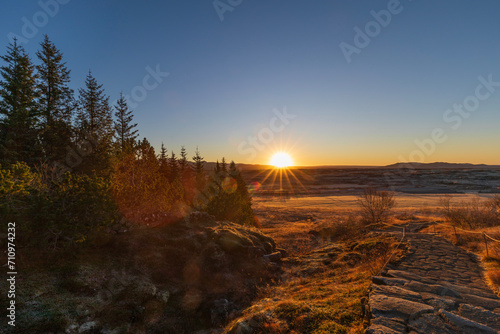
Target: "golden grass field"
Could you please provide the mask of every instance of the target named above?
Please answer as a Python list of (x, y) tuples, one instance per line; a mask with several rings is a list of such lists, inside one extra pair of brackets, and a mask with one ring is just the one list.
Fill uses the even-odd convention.
[[(366, 296), (373, 275), (377, 274), (392, 253), (398, 241), (383, 235), (371, 233), (358, 223), (358, 198), (354, 196), (312, 196), (283, 200), (271, 197), (254, 198), (254, 208), (263, 231), (275, 239), (279, 248), (285, 249), (289, 256), (283, 260), (283, 273), (281, 281), (262, 289), (259, 299), (238, 319), (232, 323), (230, 327), (239, 321), (256, 321), (262, 323), (263, 333), (363, 333), (366, 322), (363, 312), (363, 300)], [(399, 194), (395, 196), (396, 204), (388, 224), (396, 224), (412, 222), (446, 222), (440, 211), (440, 201), (443, 195), (425, 195)], [(483, 256), (483, 262), (489, 270), (487, 277), (493, 282), (500, 277), (500, 249), (490, 247), (490, 257)], [(461, 246), (482, 255), (485, 251), (477, 240), (464, 236), (459, 242), (451, 240)], [(441, 232), (445, 238), (454, 239), (448, 227), (436, 227), (436, 232)], [(455, 201), (470, 201), (478, 196), (473, 194), (454, 196)], [(392, 262), (404, 255), (405, 244), (395, 252)], [(434, 233), (434, 226), (422, 232)], [(488, 230), (493, 234), (498, 232), (498, 228)]]

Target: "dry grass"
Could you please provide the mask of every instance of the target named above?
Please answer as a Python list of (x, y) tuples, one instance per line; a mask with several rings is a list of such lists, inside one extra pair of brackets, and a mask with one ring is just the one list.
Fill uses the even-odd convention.
[(441, 198), (442, 212), (445, 218), (454, 225), (459, 227), (473, 229), (485, 227), (498, 226), (500, 225), (500, 195), (497, 195), (491, 198), (486, 199), (482, 199), (478, 197), (467, 200), (462, 200), (457, 202), (453, 200), (453, 196), (448, 195)]
[(321, 205), (314, 209), (314, 203), (307, 200), (301, 203), (307, 205), (294, 208), (286, 203), (268, 202), (256, 202), (255, 209), (262, 225), (262, 230), (276, 240), (278, 247), (285, 249), (290, 255), (282, 263), (283, 274), (281, 282), (274, 286), (268, 286), (260, 291), (260, 296), (253, 306), (245, 311), (242, 316), (231, 323), (228, 328), (236, 328), (239, 321), (245, 321), (259, 324), (259, 332), (272, 334), (285, 333), (363, 333), (365, 327), (362, 301), (371, 282), (371, 276), (377, 273), (385, 263), (394, 247), (395, 239), (379, 236), (367, 236), (352, 207), (330, 208)]
[[(268, 198), (264, 200), (256, 199), (254, 207), (262, 225), (262, 230), (276, 240), (279, 247), (288, 251), (289, 257), (284, 260), (282, 280), (279, 284), (262, 289), (259, 297), (252, 307), (248, 309), (227, 328), (236, 328), (239, 321), (243, 321), (260, 324), (260, 333), (363, 333), (365, 324), (362, 303), (371, 282), (371, 276), (375, 275), (387, 261), (397, 241), (392, 239), (369, 236), (365, 227), (359, 224), (359, 214), (355, 196), (326, 196), (292, 199), (286, 202)], [(445, 218), (440, 210), (440, 195), (398, 195), (394, 213), (389, 219), (389, 224), (396, 224), (427, 221), (444, 222)], [(481, 235), (473, 236), (463, 234), (458, 241), (458, 245), (480, 254), (487, 269), (487, 278), (492, 286), (500, 287), (500, 249), (489, 244), (489, 257), (485, 253), (484, 242)], [(453, 229), (437, 226), (435, 230), (456, 243)], [(500, 230), (490, 227), (481, 230), (500, 240)], [(458, 195), (459, 200), (470, 200), (476, 196), (470, 195)], [(402, 256), (402, 251), (398, 250), (393, 259), (397, 259)], [(430, 227), (426, 231), (434, 233), (434, 227)]]

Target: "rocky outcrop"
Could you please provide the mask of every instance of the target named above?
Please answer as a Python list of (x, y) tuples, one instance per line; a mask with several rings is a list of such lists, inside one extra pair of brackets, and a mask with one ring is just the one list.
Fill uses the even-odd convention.
[(396, 267), (388, 266), (381, 276), (375, 276), (370, 291), (368, 309), (371, 316), (370, 325), (365, 332), (370, 334), (395, 333), (498, 333), (500, 329), (500, 299), (491, 291), (482, 278), (482, 271), (476, 256), (457, 247), (440, 237), (426, 234), (412, 233), (406, 235), (410, 246), (410, 254)]
[(256, 295), (259, 286), (266, 284), (279, 277), (280, 269), (277, 264), (284, 255), (276, 249), (274, 240), (253, 227), (226, 222), (219, 222), (205, 213), (194, 213), (185, 219), (152, 228), (145, 226), (103, 235), (101, 240), (90, 248), (82, 249), (79, 256), (67, 260), (61, 259), (62, 266), (39, 273), (24, 272), (21, 293), (16, 297), (20, 310), (16, 330), (20, 333), (138, 333), (142, 332), (155, 333), (218, 333), (230, 321), (238, 317), (241, 310), (247, 307)]

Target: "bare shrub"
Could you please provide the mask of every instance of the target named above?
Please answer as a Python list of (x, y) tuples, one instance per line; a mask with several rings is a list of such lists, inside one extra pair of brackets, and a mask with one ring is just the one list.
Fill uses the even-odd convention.
[(453, 203), (451, 194), (440, 199), (443, 214), (450, 223), (459, 227), (473, 229), (484, 227), (498, 226), (500, 223), (500, 196), (496, 196), (490, 199), (483, 200), (476, 198), (466, 201), (461, 201), (457, 203)]
[(367, 188), (364, 192), (358, 199), (358, 203), (361, 209), (361, 222), (367, 225), (370, 224), (377, 224), (386, 221), (395, 205), (395, 201), (394, 196), (392, 193), (385, 191), (380, 191), (374, 188)]

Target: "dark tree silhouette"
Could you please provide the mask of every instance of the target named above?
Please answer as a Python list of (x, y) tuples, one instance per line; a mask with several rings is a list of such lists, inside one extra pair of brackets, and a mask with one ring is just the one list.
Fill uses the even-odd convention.
[(189, 168), (189, 165), (187, 159), (187, 155), (186, 150), (184, 146), (181, 147), (180, 156), (181, 156), (179, 160), (178, 159), (178, 163), (180, 170), (181, 174), (185, 169)]
[(117, 145), (117, 149), (118, 153), (129, 150), (133, 147), (138, 136), (138, 131), (136, 128), (138, 123), (133, 123), (133, 111), (129, 110), (127, 102), (125, 98), (121, 92), (117, 103), (114, 107), (116, 111), (115, 112), (114, 133), (115, 140)]
[(206, 184), (206, 174), (204, 169), (204, 165), (205, 163), (204, 159), (200, 154), (198, 147), (197, 147), (193, 158), (194, 164), (194, 168), (196, 183), (196, 188), (200, 191), (201, 191), (205, 188)]
[(174, 152), (172, 150), (170, 158), (168, 159), (169, 175), (168, 179), (172, 182), (180, 180), (180, 173), (178, 161), (176, 156)]
[(81, 170), (86, 173), (94, 173), (103, 174), (107, 173), (110, 163), (110, 157), (113, 134), (113, 125), (111, 109), (109, 105), (109, 97), (105, 95), (102, 86), (98, 84), (90, 71), (85, 82), (85, 87), (79, 90), (77, 121), (79, 139), (83, 139), (87, 140), (93, 144), (92, 151), (88, 153), (80, 167)]
[(39, 101), (39, 105), (41, 116), (41, 140), (45, 159), (51, 159), (62, 160), (66, 154), (66, 147), (71, 143), (72, 135), (72, 118), (75, 107), (73, 96), (73, 91), (68, 86), (70, 79), (70, 72), (63, 60), (63, 55), (49, 39), (46, 34), (43, 41), (40, 45), (41, 49), (36, 54), (41, 63), (36, 66), (38, 74), (37, 88), (40, 96)]
[(17, 161), (24, 161), (30, 164), (33, 164), (41, 159), (41, 151), (39, 143), (39, 133), (38, 129), (39, 115), (37, 101), (36, 80), (37, 76), (34, 72), (35, 68), (22, 46), (18, 45), (16, 40), (7, 47), (7, 54), (0, 57), (6, 64), (0, 68), (1, 79), (0, 84), (0, 159), (1, 163), (13, 163)]

